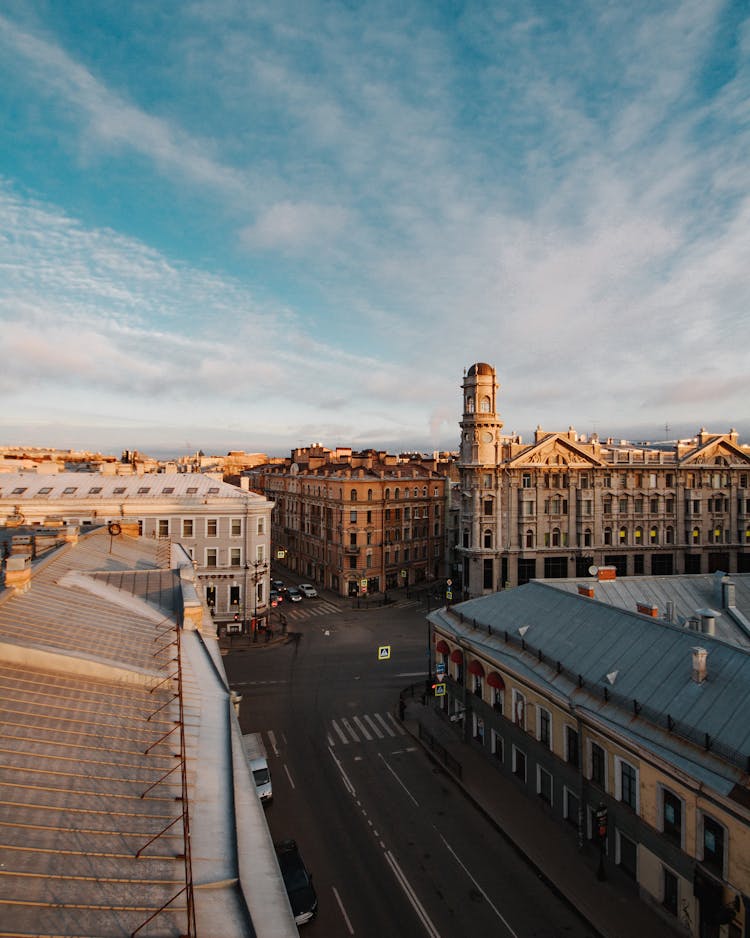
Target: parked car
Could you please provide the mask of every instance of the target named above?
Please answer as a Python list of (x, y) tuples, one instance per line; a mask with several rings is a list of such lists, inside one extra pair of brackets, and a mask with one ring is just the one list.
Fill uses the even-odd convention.
[(298, 602), (302, 600), (302, 595), (300, 591), (295, 586), (291, 586), (286, 588), (284, 592), (285, 597), (291, 602)]
[(300, 925), (310, 921), (317, 913), (318, 907), (317, 896), (312, 883), (312, 878), (304, 864), (295, 840), (291, 839), (275, 844), (279, 865), (295, 919), (295, 924)]
[(309, 598), (314, 598), (318, 596), (317, 590), (310, 584), (304, 583), (306, 584), (300, 584), (298, 588), (300, 592), (304, 597)]

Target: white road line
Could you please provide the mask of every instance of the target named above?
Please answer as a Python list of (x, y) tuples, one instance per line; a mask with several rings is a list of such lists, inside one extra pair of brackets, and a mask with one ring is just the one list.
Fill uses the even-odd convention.
[(344, 907), (342, 901), (336, 888), (332, 887), (333, 892), (350, 935), (354, 935), (354, 930)]
[(288, 777), (290, 784), (293, 790), (295, 786), (288, 768), (286, 764), (284, 764), (284, 769)]
[(404, 736), (406, 732), (401, 723), (398, 722), (390, 712), (386, 715), (395, 728), (398, 733)]
[(329, 747), (333, 747), (335, 744), (333, 739), (330, 733), (326, 733), (327, 738), (327, 742), (329, 746)]
[(335, 755), (333, 749), (329, 747), (329, 751), (341, 775), (345, 785), (352, 796), (356, 798), (356, 791), (353, 785), (349, 779), (341, 764)]
[(273, 730), (268, 730), (267, 733), (270, 743), (275, 755), (277, 756), (279, 755), (279, 751), (277, 747), (275, 735)]
[(379, 739), (382, 739), (384, 735), (380, 729), (369, 715), (364, 715), (364, 720), (366, 720), (375, 734)]
[(333, 728), (339, 737), (340, 741), (345, 744), (348, 744), (349, 740), (343, 732), (339, 727), (335, 720), (332, 720), (331, 723)]
[(361, 732), (364, 736), (366, 740), (372, 740), (372, 737), (365, 726), (361, 719), (356, 715), (353, 719), (355, 723)]
[(419, 808), (419, 804), (398, 775), (385, 759), (382, 753), (377, 753), (386, 767), (391, 773), (396, 780), (400, 784), (415, 806)]
[(394, 737), (395, 733), (393, 731), (380, 714), (375, 714), (375, 719), (378, 720), (381, 725), (385, 731), (390, 737)]
[(355, 742), (360, 742), (359, 737), (354, 729), (346, 718), (340, 718), (343, 725), (349, 733)]
[(440, 938), (439, 933), (431, 921), (428, 915), (389, 849), (385, 853), (386, 858), (394, 874), (401, 885), (408, 898), (429, 935), (433, 938)]
[(398, 677), (420, 677), (424, 678), (426, 676), (424, 670), (417, 672), (402, 672), (395, 675)]
[(512, 938), (518, 938), (517, 934), (490, 899), (487, 894), (472, 875), (464, 864), (442, 835), (440, 834), (441, 839), (450, 853), (451, 853), (456, 861), (461, 867), (472, 882), (479, 891), (509, 932)]

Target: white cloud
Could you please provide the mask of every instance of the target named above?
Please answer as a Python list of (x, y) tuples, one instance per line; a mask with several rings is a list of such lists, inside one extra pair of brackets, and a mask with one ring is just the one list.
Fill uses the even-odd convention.
[(272, 249), (293, 250), (336, 240), (343, 234), (348, 222), (348, 213), (340, 207), (302, 203), (280, 202), (267, 208), (254, 223), (244, 228), (240, 233), (240, 238), (245, 247), (266, 250)]

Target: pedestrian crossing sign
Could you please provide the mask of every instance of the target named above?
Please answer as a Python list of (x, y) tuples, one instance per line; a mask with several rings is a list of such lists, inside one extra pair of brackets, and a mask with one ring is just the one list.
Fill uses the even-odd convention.
[(433, 684), (434, 692), (435, 696), (446, 696), (446, 683), (437, 683)]
[(378, 653), (378, 660), (386, 660), (390, 658), (391, 649), (390, 645), (379, 646)]

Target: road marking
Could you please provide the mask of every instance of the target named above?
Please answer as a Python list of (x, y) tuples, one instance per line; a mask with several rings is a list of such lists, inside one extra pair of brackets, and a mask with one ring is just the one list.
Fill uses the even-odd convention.
[(433, 938), (440, 938), (440, 934), (434, 926), (417, 896), (389, 849), (385, 853), (386, 858), (393, 872), (403, 889), (429, 935)]
[(381, 725), (385, 731), (390, 737), (394, 737), (396, 735), (380, 714), (375, 714), (375, 719), (378, 720)]
[(402, 672), (395, 675), (398, 677), (406, 677), (404, 678), (413, 677), (420, 677), (425, 678), (425, 670), (416, 672)]
[(366, 740), (372, 740), (372, 737), (365, 726), (361, 719), (356, 715), (353, 719), (355, 723), (364, 736)]
[(368, 715), (364, 715), (364, 718), (368, 723), (377, 737), (382, 740), (383, 734), (379, 727), (375, 723), (372, 718)]
[(440, 835), (441, 839), (450, 853), (452, 854), (455, 859), (498, 917), (502, 922), (513, 938), (518, 938), (517, 934), (490, 899), (486, 892), (482, 888), (458, 856), (445, 839), (441, 833)]
[(333, 749), (329, 746), (329, 751), (341, 775), (345, 785), (352, 796), (356, 798), (356, 791), (353, 785), (349, 779), (341, 764), (335, 755)]
[(354, 741), (359, 742), (359, 738), (356, 732), (346, 718), (340, 718), (343, 725), (349, 733)]
[(342, 743), (347, 744), (348, 740), (344, 733), (339, 727), (335, 720), (332, 720), (331, 723), (333, 727), (340, 739)]
[(396, 721), (395, 717), (389, 712), (387, 715), (388, 718), (395, 728), (399, 734), (404, 735), (406, 732), (402, 725)]
[(332, 887), (333, 892), (350, 935), (354, 935), (354, 931), (349, 918), (343, 905), (342, 901), (336, 888)]
[(275, 755), (278, 757), (279, 753), (276, 743), (275, 735), (272, 730), (268, 730), (267, 733), (270, 743)]
[(395, 771), (388, 763), (382, 754), (383, 753), (377, 753), (386, 767), (401, 786), (417, 808), (419, 804)]
[(286, 764), (284, 764), (284, 769), (288, 777), (292, 789), (295, 789), (295, 786), (288, 768)]

